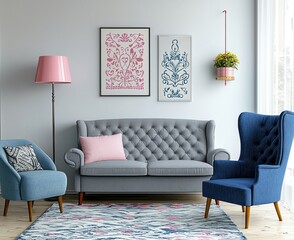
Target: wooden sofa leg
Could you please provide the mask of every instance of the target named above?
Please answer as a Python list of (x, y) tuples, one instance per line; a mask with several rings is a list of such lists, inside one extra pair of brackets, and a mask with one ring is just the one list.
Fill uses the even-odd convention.
[(6, 199), (5, 202), (3, 216), (7, 216), (9, 204), (10, 202), (11, 201)]
[(32, 201), (27, 201), (29, 216), (29, 221), (32, 222), (32, 207), (33, 209), (32, 205)]
[(278, 215), (279, 221), (282, 221), (282, 217), (280, 211), (278, 202), (275, 202), (274, 204), (277, 215)]
[(245, 229), (248, 229), (249, 225), (250, 213), (250, 206), (246, 206), (245, 219)]
[(216, 205), (220, 205), (220, 201), (215, 199), (215, 201)]
[(63, 206), (62, 203), (63, 205), (62, 196), (58, 196), (58, 201), (60, 212), (61, 213), (63, 213)]
[(211, 198), (207, 198), (206, 204), (205, 215), (204, 217), (207, 218), (209, 213), (210, 206), (212, 198), (211, 200)]
[(82, 205), (83, 203), (84, 195), (85, 193), (83, 192), (79, 192), (79, 200), (78, 205)]

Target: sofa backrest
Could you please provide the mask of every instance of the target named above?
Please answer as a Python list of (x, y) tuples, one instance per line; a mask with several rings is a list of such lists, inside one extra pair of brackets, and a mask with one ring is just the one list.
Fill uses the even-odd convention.
[(103, 120), (87, 121), (77, 120), (78, 146), (80, 149), (79, 137), (111, 135), (119, 133), (123, 133), (123, 145), (127, 160), (145, 161), (156, 160), (189, 160), (206, 161), (206, 156), (208, 151), (214, 148), (214, 139), (215, 125), (214, 121), (187, 120), (185, 119), (112, 119), (108, 120)]

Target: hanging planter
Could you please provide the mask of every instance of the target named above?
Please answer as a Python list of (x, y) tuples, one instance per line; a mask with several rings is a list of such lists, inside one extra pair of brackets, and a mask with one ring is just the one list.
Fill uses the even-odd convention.
[(226, 19), (227, 11), (225, 10), (222, 12), (225, 13), (225, 52), (223, 53), (218, 54), (214, 60), (214, 65), (217, 69), (217, 75), (216, 79), (219, 80), (224, 80), (226, 86), (226, 81), (235, 80), (234, 73), (234, 69), (237, 69), (238, 63), (239, 65), (239, 60), (236, 54), (229, 52), (227, 52), (227, 41), (226, 32), (227, 34)]
[(217, 69), (217, 80), (233, 80), (235, 79), (234, 74), (234, 69), (237, 69), (237, 67), (239, 63), (238, 57), (234, 54), (230, 52), (226, 52), (224, 53), (218, 54), (214, 60), (214, 65)]

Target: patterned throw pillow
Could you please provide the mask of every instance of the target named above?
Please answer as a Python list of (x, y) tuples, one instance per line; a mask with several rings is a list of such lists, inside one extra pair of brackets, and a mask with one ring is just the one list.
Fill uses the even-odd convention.
[(21, 146), (17, 146), (13, 147), (11, 146), (7, 146), (3, 147), (7, 155), (9, 163), (13, 166), (16, 171), (20, 172), (38, 170), (42, 170), (42, 168), (36, 157), (36, 155), (33, 149), (32, 145), (25, 145)]

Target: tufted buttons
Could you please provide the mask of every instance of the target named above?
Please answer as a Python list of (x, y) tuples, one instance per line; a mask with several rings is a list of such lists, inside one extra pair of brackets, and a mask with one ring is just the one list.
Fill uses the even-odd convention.
[(258, 148), (259, 150), (259, 156), (253, 158), (254, 161), (260, 164), (276, 164), (276, 162), (278, 158), (277, 154), (277, 150), (279, 145), (278, 133), (278, 129), (277, 125), (278, 121), (274, 121), (270, 122), (270, 121), (267, 122), (265, 127), (266, 129), (263, 136), (256, 135), (256, 137), (260, 137), (253, 142), (254, 146)]
[(264, 150), (260, 150), (260, 155), (264, 154)]
[(279, 134), (278, 128), (275, 132), (275, 136), (278, 136)]
[(197, 153), (199, 155), (204, 154), (198, 150)]

